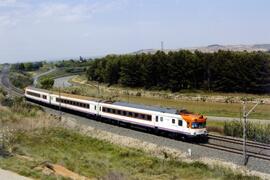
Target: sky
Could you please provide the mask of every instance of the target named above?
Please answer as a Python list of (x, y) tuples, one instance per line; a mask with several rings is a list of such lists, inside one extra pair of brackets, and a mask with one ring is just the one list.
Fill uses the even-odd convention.
[(233, 44), (247, 44), (270, 43), (270, 1), (268, 0), (45, 0), (0, 0), (0, 63), (9, 62), (49, 60), (75, 57), (89, 57), (100, 56), (113, 53), (128, 53), (143, 49), (160, 48), (161, 41), (164, 41), (164, 49), (204, 46), (212, 44), (220, 44), (224, 45)]

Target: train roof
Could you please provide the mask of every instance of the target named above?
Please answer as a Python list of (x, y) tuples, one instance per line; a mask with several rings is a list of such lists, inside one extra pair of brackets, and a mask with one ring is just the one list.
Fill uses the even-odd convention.
[(171, 108), (165, 108), (161, 107), (149, 106), (138, 104), (129, 103), (125, 102), (114, 102), (110, 104), (115, 105), (124, 106), (126, 107), (135, 108), (147, 110), (159, 112), (174, 114), (179, 114), (179, 110)]
[[(67, 97), (80, 99), (85, 100), (89, 100), (99, 102), (103, 102), (103, 103), (115, 105), (128, 107), (132, 108), (136, 108), (141, 109), (153, 111), (165, 113), (175, 114), (179, 114), (181, 112), (185, 110), (186, 109), (182, 109), (178, 110), (173, 108), (166, 108), (154, 106), (150, 106), (139, 104), (130, 103), (119, 101), (115, 102), (111, 101), (103, 101), (99, 99), (90, 97), (77, 95), (64, 93), (61, 92), (61, 95)], [(46, 90), (33, 87), (27, 87), (28, 89), (42, 92), (47, 93), (58, 95), (59, 95), (59, 92)]]
[[(100, 100), (96, 98), (85, 96), (78, 95), (65, 93), (61, 92), (61, 96), (65, 96), (66, 97), (79, 99), (83, 100), (87, 100), (99, 102)], [(51, 94), (58, 95), (59, 95), (59, 92), (55, 91), (51, 91), (43, 89), (41, 89), (33, 87), (26, 87), (31, 90), (38, 91)]]

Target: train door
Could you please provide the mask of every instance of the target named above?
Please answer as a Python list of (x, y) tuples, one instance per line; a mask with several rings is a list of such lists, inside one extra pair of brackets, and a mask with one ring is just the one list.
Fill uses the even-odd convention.
[(100, 115), (101, 110), (102, 106), (101, 108), (100, 104), (96, 103), (98, 104), (94, 104), (94, 110), (96, 115)]
[(156, 116), (155, 119), (155, 125), (156, 127), (165, 128), (167, 127), (169, 122), (170, 122), (170, 118), (169, 118), (165, 116)]
[(154, 118), (154, 121), (155, 127), (158, 127), (159, 118), (160, 117), (156, 115)]
[(51, 104), (51, 102), (53, 99), (54, 98), (50, 95), (52, 94), (49, 94), (49, 104)]

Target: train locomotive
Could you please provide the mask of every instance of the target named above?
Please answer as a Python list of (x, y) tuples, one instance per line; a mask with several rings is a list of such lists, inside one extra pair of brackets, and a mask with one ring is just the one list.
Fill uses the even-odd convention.
[(196, 114), (191, 113), (185, 110), (180, 110), (168, 108), (163, 108), (151, 106), (147, 106), (136, 104), (123, 102), (119, 102), (103, 101), (87, 97), (63, 93), (59, 93), (36, 88), (32, 87), (27, 87), (24, 94), (26, 99), (43, 105), (50, 106), (57, 108), (61, 107), (61, 109), (66, 110), (70, 110), (74, 112), (81, 113), (96, 119), (109, 119), (114, 120), (118, 122), (130, 124), (157, 131), (164, 131), (176, 134), (186, 138), (195, 138), (200, 137), (205, 138), (208, 134), (206, 128), (206, 120), (207, 118), (202, 115)]

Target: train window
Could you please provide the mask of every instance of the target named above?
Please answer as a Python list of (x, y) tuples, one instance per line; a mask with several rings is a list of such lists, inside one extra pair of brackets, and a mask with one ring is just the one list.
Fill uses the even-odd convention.
[(104, 107), (102, 107), (102, 111), (105, 112), (106, 112), (107, 109)]
[(145, 119), (145, 115), (144, 114), (140, 114), (140, 117), (143, 119)]
[(182, 120), (178, 120), (178, 125), (181, 126), (182, 126)]
[(94, 106), (94, 110), (96, 110), (96, 106)]
[(160, 121), (162, 122), (163, 121), (163, 117), (160, 117)]
[(121, 111), (120, 110), (116, 110), (116, 114), (121, 115)]
[(156, 116), (156, 122), (158, 122), (158, 116)]
[(134, 113), (134, 117), (137, 118), (138, 117), (138, 113)]
[(112, 109), (112, 113), (115, 114), (116, 113), (115, 109)]
[(29, 95), (33, 96), (38, 97), (40, 98), (40, 94), (38, 93), (36, 93), (28, 91), (26, 93)]
[(153, 118), (149, 115), (147, 115), (147, 120), (151, 120)]
[(172, 123), (175, 124), (175, 119), (172, 119)]
[(128, 112), (128, 114), (131, 118), (133, 114), (132, 112)]
[(122, 111), (122, 113), (125, 117), (127, 114), (127, 112), (126, 111)]
[(47, 96), (45, 95), (41, 96), (44, 98), (42, 99), (47, 99)]

